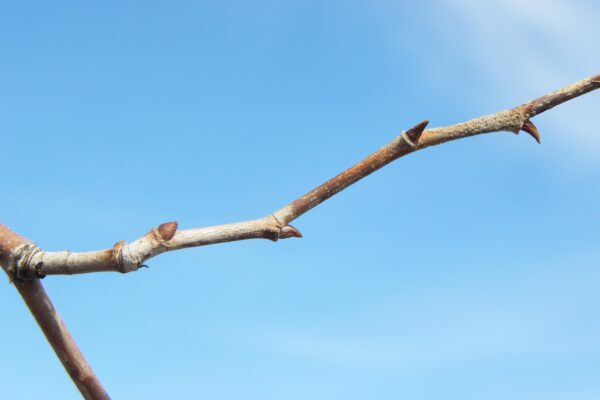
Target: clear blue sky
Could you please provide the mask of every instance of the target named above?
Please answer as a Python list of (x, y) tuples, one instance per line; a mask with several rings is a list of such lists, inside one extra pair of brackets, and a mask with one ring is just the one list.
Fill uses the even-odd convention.
[[(45, 278), (44, 284), (101, 380), (115, 399), (600, 399), (600, 93), (592, 93), (534, 119), (543, 135), (541, 147), (526, 135), (494, 134), (432, 148), (401, 159), (296, 221), (305, 238), (278, 242), (250, 241), (181, 251), (150, 260), (150, 268), (134, 273)], [(266, 215), (367, 155), (425, 117), (438, 127), (507, 108), (600, 71), (600, 6), (594, 1), (439, 1), (338, 1), (138, 2), (54, 2), (4, 1), (0, 3), (0, 43), (1, 221), (49, 250), (83, 251), (108, 247), (120, 239), (132, 240), (164, 221), (178, 220), (182, 229), (218, 224)], [(78, 399), (78, 394), (11, 285), (6, 280), (0, 291), (0, 397), (8, 399)]]

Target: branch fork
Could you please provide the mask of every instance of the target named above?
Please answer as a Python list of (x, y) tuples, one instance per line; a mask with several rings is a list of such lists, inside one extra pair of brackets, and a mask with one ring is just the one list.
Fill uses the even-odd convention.
[(43, 262), (39, 261), (39, 256), (42, 251), (39, 247), (32, 242), (28, 242), (18, 246), (10, 253), (7, 272), (12, 282), (17, 281), (21, 281), (23, 282), (35, 278), (44, 278), (45, 276), (41, 271)]

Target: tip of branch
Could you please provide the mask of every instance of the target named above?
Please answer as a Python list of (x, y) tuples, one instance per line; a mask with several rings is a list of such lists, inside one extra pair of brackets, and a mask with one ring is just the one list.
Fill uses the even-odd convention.
[(537, 128), (530, 120), (526, 120), (528, 121), (525, 121), (521, 129), (522, 130), (526, 132), (530, 135), (536, 140), (538, 144), (541, 144), (541, 137)]
[(173, 222), (169, 222), (161, 224), (157, 229), (163, 240), (167, 241), (172, 239), (176, 232), (178, 227), (178, 223), (175, 221), (171, 221)]
[(290, 225), (288, 225), (281, 228), (281, 229), (279, 237), (280, 239), (284, 239), (292, 237), (302, 238), (302, 233), (296, 228)]
[(416, 143), (425, 129), (429, 122), (428, 120), (425, 120), (406, 131), (406, 135), (412, 142)]

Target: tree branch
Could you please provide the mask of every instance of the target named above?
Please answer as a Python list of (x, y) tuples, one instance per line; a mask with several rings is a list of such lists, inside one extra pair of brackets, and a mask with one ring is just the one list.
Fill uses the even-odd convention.
[(523, 130), (540, 142), (540, 135), (531, 118), (555, 106), (596, 89), (600, 88), (600, 75), (596, 75), (511, 109), (484, 116), (465, 122), (446, 127), (424, 130), (428, 121), (421, 122), (357, 164), (268, 216), (254, 220), (210, 227), (177, 231), (177, 222), (169, 222), (154, 228), (144, 236), (130, 243), (120, 241), (110, 249), (82, 253), (42, 251), (32, 243), (0, 224), (0, 262), (26, 303), (76, 385), (87, 399), (109, 399), (107, 395), (70, 335), (38, 279), (46, 275), (73, 274), (106, 271), (130, 272), (139, 269), (147, 259), (172, 250), (247, 239), (262, 238), (273, 240), (302, 236), (300, 232), (289, 223), (354, 183), (402, 156), (424, 148), (454, 140), (491, 132), (508, 131), (517, 134)]
[[(102, 400), (110, 398), (84, 357), (44, 289), (39, 279), (32, 279), (27, 281), (13, 280), (15, 286), (66, 370), (85, 399)], [(30, 241), (16, 234), (5, 226), (0, 224), (0, 257), (2, 264), (9, 277), (13, 277), (13, 270), (14, 264), (19, 262), (20, 258), (6, 259), (7, 255), (12, 254), (17, 248), (29, 245)]]
[(288, 224), (303, 214), (354, 183), (400, 157), (424, 148), (454, 140), (491, 132), (508, 131), (517, 134), (522, 130), (530, 134), (536, 141), (540, 142), (540, 134), (530, 118), (555, 106), (596, 89), (600, 87), (600, 75), (596, 75), (513, 108), (446, 127), (424, 130), (428, 121), (421, 122), (357, 164), (268, 216), (254, 220), (216, 226), (177, 231), (177, 222), (170, 222), (153, 229), (142, 237), (130, 243), (119, 242), (110, 249), (83, 253), (61, 252), (45, 252), (33, 247), (27, 249), (27, 262), (14, 272), (16, 278), (25, 279), (49, 275), (74, 274), (105, 271), (132, 272), (140, 268), (146, 260), (167, 251), (233, 241), (260, 238), (274, 240), (302, 236), (300, 232)]

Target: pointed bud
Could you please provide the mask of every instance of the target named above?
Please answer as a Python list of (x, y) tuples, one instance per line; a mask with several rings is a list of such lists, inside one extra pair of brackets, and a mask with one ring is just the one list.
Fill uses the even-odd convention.
[(521, 129), (531, 135), (538, 143), (539, 144), (541, 144), (541, 137), (537, 128), (530, 120), (526, 120), (528, 121), (525, 121)]
[(169, 222), (161, 224), (158, 228), (158, 232), (162, 238), (163, 240), (168, 241), (172, 239), (175, 234), (178, 227), (178, 223), (175, 221), (171, 221), (173, 222)]
[(406, 135), (410, 141), (416, 144), (418, 141), (425, 128), (428, 125), (429, 121), (425, 120), (406, 131)]
[(282, 239), (293, 237), (302, 238), (302, 233), (296, 228), (290, 225), (289, 225), (282, 227), (280, 233), (279, 238)]

